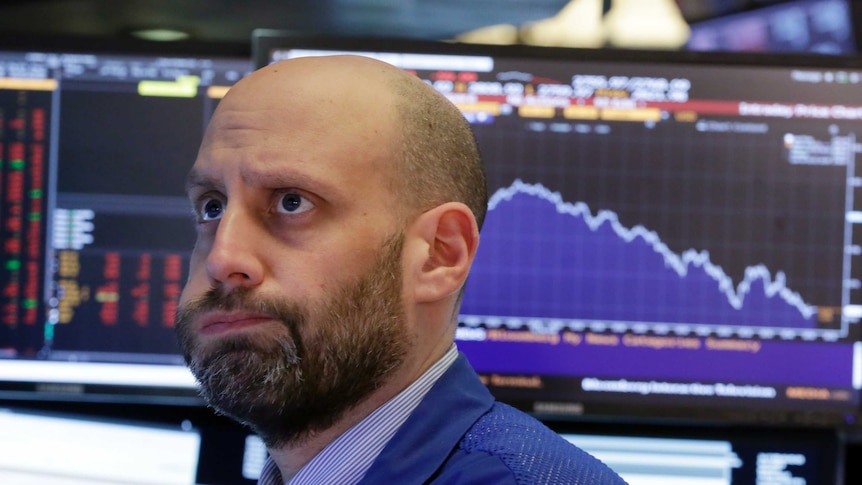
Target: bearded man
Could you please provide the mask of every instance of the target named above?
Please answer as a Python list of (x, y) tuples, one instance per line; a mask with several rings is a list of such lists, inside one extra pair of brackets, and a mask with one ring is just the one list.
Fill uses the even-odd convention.
[(529, 416), (494, 400), (453, 343), (461, 294), (479, 242), (479, 231), (488, 201), (482, 164), (470, 127), (456, 107), (417, 78), (387, 64), (355, 55), (284, 60), (256, 71), (235, 85), (218, 105), (186, 183), (197, 221), (197, 239), (177, 318), (178, 340), (206, 399), (214, 409), (251, 427), (266, 443), (270, 456), (259, 481), (264, 484), (445, 483), (624, 483), (610, 469)]

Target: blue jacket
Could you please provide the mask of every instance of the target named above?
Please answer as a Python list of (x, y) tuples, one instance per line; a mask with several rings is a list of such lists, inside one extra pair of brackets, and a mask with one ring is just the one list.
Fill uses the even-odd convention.
[(380, 454), (363, 479), (362, 484), (396, 484), (401, 485), (424, 484), (521, 484), (624, 485), (624, 481), (603, 463), (565, 440), (534, 418), (507, 405), (497, 402), (476, 375), (464, 356), (460, 355), (456, 361), (438, 381)]

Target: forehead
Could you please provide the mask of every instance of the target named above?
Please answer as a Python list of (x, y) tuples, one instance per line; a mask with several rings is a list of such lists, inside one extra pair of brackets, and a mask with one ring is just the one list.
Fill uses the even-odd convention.
[(220, 104), (207, 130), (195, 166), (195, 172), (234, 167), (252, 175), (256, 172), (293, 171), (299, 176), (303, 174), (340, 178), (376, 179), (381, 175), (393, 173), (401, 141), (397, 110), (392, 96), (378, 84), (369, 86), (338, 73), (303, 72), (294, 73), (265, 73), (245, 80), (233, 88)]

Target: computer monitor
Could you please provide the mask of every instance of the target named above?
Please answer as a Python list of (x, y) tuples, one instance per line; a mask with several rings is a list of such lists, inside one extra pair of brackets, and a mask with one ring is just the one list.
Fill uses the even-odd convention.
[(194, 159), (205, 127), (217, 103), (233, 83), (252, 70), (249, 55), (182, 52), (156, 47), (108, 51), (83, 48), (72, 42), (45, 48), (0, 48), (0, 235), (3, 247), (0, 263), (0, 399), (131, 401), (201, 404), (194, 381), (179, 353), (172, 328), (176, 303), (187, 272), (188, 258), (195, 239), (190, 207), (184, 192), (183, 180)]
[(200, 433), (188, 422), (179, 426), (151, 423), (129, 419), (108, 419), (76, 414), (36, 412), (22, 409), (2, 408), (0, 414), (0, 482), (8, 484), (23, 484), (70, 485), (86, 483), (122, 484), (147, 482), (169, 485), (195, 485), (197, 477), (201, 444)]
[(851, 55), (857, 53), (854, 13), (855, 6), (848, 0), (794, 0), (778, 2), (770, 5), (712, 19), (692, 23), (690, 35), (686, 47), (693, 50), (704, 51), (786, 52)]
[(612, 431), (605, 434), (574, 432), (560, 432), (561, 436), (598, 458), (619, 474), (630, 485), (664, 484), (669, 485), (756, 485), (770, 483), (794, 483), (843, 484), (845, 460), (842, 440), (834, 430), (774, 430), (712, 429), (675, 430), (669, 434), (667, 429), (641, 430), (639, 435), (630, 429), (622, 433)]
[(461, 306), (456, 342), (497, 398), (547, 419), (584, 417), (832, 426), (854, 425), (858, 415), (862, 382), (862, 344), (860, 338), (862, 247), (860, 181), (855, 169), (862, 126), (862, 67), (854, 58), (538, 48), (370, 39), (318, 38), (258, 30), (252, 43), (256, 66), (300, 56), (352, 53), (375, 57), (412, 72), (454, 102), (471, 123), (485, 161), (491, 198), (478, 252)]

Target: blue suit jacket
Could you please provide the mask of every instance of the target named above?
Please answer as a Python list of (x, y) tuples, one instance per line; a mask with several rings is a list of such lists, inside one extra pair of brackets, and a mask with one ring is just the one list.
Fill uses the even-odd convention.
[(625, 485), (624, 481), (600, 461), (565, 440), (534, 418), (502, 403), (497, 403), (472, 369), (464, 356), (460, 356), (439, 380), (380, 454), (363, 479), (362, 484), (522, 484)]

